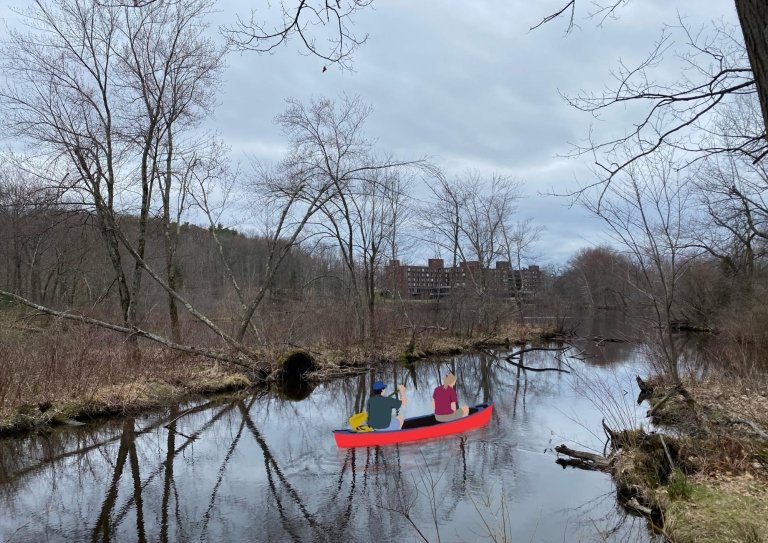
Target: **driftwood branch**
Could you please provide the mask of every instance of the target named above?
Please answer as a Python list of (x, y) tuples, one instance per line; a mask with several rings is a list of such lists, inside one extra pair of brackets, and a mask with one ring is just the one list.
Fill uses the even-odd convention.
[(510, 358), (515, 358), (523, 354), (528, 352), (539, 351), (552, 351), (561, 352), (566, 350), (570, 347), (551, 348), (539, 347), (530, 347), (528, 348), (522, 349), (510, 354), (506, 358), (506, 360), (510, 360)]
[(524, 370), (530, 370), (528, 371), (538, 372), (553, 371), (565, 373), (570, 373), (570, 371), (564, 369), (558, 368), (552, 368), (548, 367), (542, 368), (537, 368), (523, 365), (522, 363), (506, 358), (505, 360), (509, 363)]
[(219, 352), (188, 345), (178, 344), (164, 337), (136, 327), (127, 327), (76, 314), (55, 310), (39, 305), (13, 293), (0, 290), (0, 294), (17, 302), (42, 312), (59, 318), (96, 326), (122, 333), (128, 336), (136, 336), (143, 337), (163, 345), (171, 349), (190, 354), (199, 355), (229, 363), (246, 368), (253, 369), (255, 364), (249, 359), (235, 357)]
[(652, 517), (654, 512), (651, 508), (641, 505), (638, 501), (636, 497), (632, 497), (624, 503), (624, 506), (644, 516), (648, 517)]
[[(611, 461), (607, 458), (601, 455), (584, 451), (579, 451), (571, 449), (565, 445), (562, 444), (555, 447), (556, 452), (567, 456), (574, 460), (581, 461), (577, 463), (572, 462), (570, 463), (576, 467), (582, 467), (577, 464), (583, 464), (585, 469), (604, 471), (608, 471), (611, 466)], [(560, 462), (562, 466), (567, 460), (564, 462)]]
[(744, 419), (728, 419), (727, 422), (731, 424), (740, 424), (748, 426), (753, 432), (755, 434), (763, 439), (768, 440), (768, 433), (762, 430), (752, 421)]
[(570, 371), (559, 368), (538, 368), (526, 366), (520, 362), (513, 360), (515, 358), (526, 352), (539, 351), (552, 351), (561, 352), (567, 350), (569, 347), (557, 348), (531, 347), (514, 352), (502, 359), (502, 358), (493, 352), (485, 349), (486, 354), (495, 358), (498, 360), (504, 360), (513, 365), (524, 370), (527, 370), (535, 372), (553, 371), (565, 373), (570, 373)]
[(659, 438), (670, 466), (670, 469), (674, 470), (675, 469), (675, 465), (674, 463), (668, 447), (664, 439), (663, 435), (659, 433)]

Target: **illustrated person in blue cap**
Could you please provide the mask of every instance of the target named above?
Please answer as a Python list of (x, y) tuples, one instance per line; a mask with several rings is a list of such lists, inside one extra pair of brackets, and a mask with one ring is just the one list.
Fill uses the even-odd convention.
[(400, 430), (403, 424), (404, 417), (398, 415), (393, 417), (392, 409), (397, 410), (406, 406), (407, 402), (406, 393), (404, 385), (398, 385), (400, 395), (400, 399), (384, 395), (387, 385), (381, 381), (376, 381), (372, 386), (371, 396), (367, 403), (367, 411), (368, 413), (367, 424), (378, 431), (383, 431)]

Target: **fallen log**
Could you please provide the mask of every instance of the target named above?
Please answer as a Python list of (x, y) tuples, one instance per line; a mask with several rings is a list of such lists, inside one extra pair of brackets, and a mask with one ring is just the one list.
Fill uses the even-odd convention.
[(654, 512), (651, 508), (641, 505), (638, 501), (636, 497), (632, 497), (624, 503), (624, 506), (646, 517), (653, 517)]
[(603, 471), (609, 471), (612, 463), (610, 459), (598, 454), (584, 451), (579, 451), (571, 449), (565, 445), (562, 444), (555, 447), (555, 451), (559, 454), (562, 454), (568, 456), (575, 461), (580, 461), (587, 467), (583, 469), (589, 469)]
[(768, 440), (768, 434), (762, 430), (752, 421), (744, 419), (726, 419), (726, 422), (733, 424), (740, 424), (748, 426), (752, 431), (756, 435), (763, 439)]

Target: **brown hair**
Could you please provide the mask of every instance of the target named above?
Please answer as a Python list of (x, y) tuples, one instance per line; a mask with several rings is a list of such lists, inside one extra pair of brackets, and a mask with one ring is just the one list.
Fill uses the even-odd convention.
[(449, 372), (450, 373), (447, 373), (443, 379), (443, 386), (446, 387), (452, 386), (456, 383), (456, 379), (457, 380), (455, 375)]

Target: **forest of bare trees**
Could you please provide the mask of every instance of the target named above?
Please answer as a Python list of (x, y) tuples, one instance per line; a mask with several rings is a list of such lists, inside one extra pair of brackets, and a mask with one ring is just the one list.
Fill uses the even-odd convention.
[[(367, 43), (373, 0), (285, 0), (222, 16), (217, 0), (30, 0), (0, 42), (0, 435), (105, 415), (133, 413), (202, 395), (251, 388), (211, 420), (238, 406), (242, 423), (224, 459), (208, 507), (209, 514), (240, 435), (246, 428), (261, 451), (274, 500), (287, 527), (274, 475), (314, 530), (316, 522), (288, 480), (328, 468), (317, 460), (319, 427), (310, 416), (304, 429), (312, 446), (283, 473), (249, 412), (262, 398), (265, 413), (281, 400), (304, 400), (319, 381), (340, 380), (343, 392), (330, 412), (344, 424), (340, 409), (362, 412), (375, 380), (413, 388), (421, 409), (448, 369), (461, 378), (460, 392), (506, 424), (519, 415), (533, 421), (526, 402), (557, 404), (574, 392), (598, 406), (606, 438), (602, 454), (553, 446), (554, 429), (544, 450), (564, 466), (596, 468), (616, 474), (621, 505), (656, 522), (673, 509), (675, 483), (683, 494), (713, 474), (738, 475), (745, 486), (768, 480), (766, 452), (768, 355), (768, 9), (766, 0), (735, 0), (735, 20), (694, 27), (684, 15), (660, 23), (661, 34), (633, 64), (619, 59), (608, 82), (579, 81), (578, 91), (560, 93), (571, 113), (610, 122), (594, 126), (564, 155), (585, 167), (571, 186), (562, 180), (562, 162), (536, 155), (541, 141), (523, 141), (518, 150), (467, 112), (444, 109), (430, 134), (457, 129), (445, 119), (463, 115), (480, 126), (452, 136), (458, 144), (415, 147), (396, 135), (381, 142), (373, 111), (395, 117), (403, 105), (351, 93), (283, 99), (281, 109), (266, 111), (271, 86), (250, 88), (249, 116), (269, 116), (280, 139), (256, 158), (219, 134), (217, 113), (235, 52), (254, 62), (292, 46), (316, 64), (315, 78), (330, 70), (353, 78), (352, 60)], [(534, 14), (534, 33), (565, 22), (565, 40), (586, 21), (609, 26), (634, 0), (554, 1), (555, 11)], [(159, 428), (159, 423), (138, 432), (133, 418), (122, 425), (113, 478), (93, 533), (108, 536), (122, 471), (132, 471), (136, 501), (155, 475), (142, 482), (136, 436)], [(219, 399), (185, 410), (177, 402), (170, 410), (167, 457), (154, 473), (165, 473), (163, 514), (168, 516), (174, 460), (194, 440), (177, 421), (225, 401)], [(546, 217), (572, 239), (546, 239), (548, 224), (528, 216), (531, 198), (553, 197), (601, 226), (589, 239), (561, 217)], [(500, 424), (486, 426), (497, 438), (476, 440), (486, 453), (514, 465), (512, 451), (532, 452), (499, 431)], [(471, 440), (462, 435), (446, 457), (463, 458), (463, 498)], [(467, 78), (472, 95), (461, 98), (482, 112), (486, 83)], [(652, 431), (640, 419), (626, 383), (638, 383)], [(567, 121), (528, 97), (541, 126)], [(346, 456), (337, 485), (341, 490), (348, 465), (355, 489), (355, 456)], [(486, 86), (512, 103), (517, 94), (495, 82)], [(525, 283), (522, 269), (541, 263), (535, 283)], [(399, 118), (396, 130), (414, 130), (419, 120)], [(432, 355), (441, 359), (419, 371), (413, 361)], [(555, 185), (545, 195), (524, 174)], [(633, 375), (603, 382), (619, 365)], [(430, 506), (439, 536), (434, 482)], [(291, 417), (270, 423), (298, 428)], [(517, 140), (536, 139), (514, 126)], [(450, 156), (420, 154), (420, 149), (438, 150)], [(613, 334), (597, 336), (597, 321)], [(662, 497), (643, 502), (649, 488)], [(513, 488), (524, 479), (515, 465)], [(471, 351), (467, 360), (447, 357)], [(437, 68), (450, 71), (448, 57)]]
[[(443, 303), (445, 319), (420, 324), (466, 331), (489, 331), (505, 320), (524, 316), (522, 295), (509, 306), (491, 298), (484, 271), (499, 259), (520, 267), (531, 259), (541, 228), (515, 213), (522, 182), (499, 174), (487, 179), (473, 172), (449, 181), (435, 165), (420, 157), (397, 158), (377, 148), (364, 126), (371, 109), (360, 97), (291, 101), (276, 120), (290, 148), (280, 162), (233, 169), (225, 144), (198, 128), (212, 111), (227, 49), (205, 36), (213, 1), (122, 3), (60, 0), (35, 2), (23, 15), (33, 31), (13, 30), (3, 52), (7, 83), (0, 93), (7, 134), (30, 147), (5, 154), (2, 167), (4, 296), (43, 312), (123, 332), (138, 357), (137, 338), (143, 336), (170, 347), (248, 365), (258, 358), (254, 345), (326, 338), (297, 324), (307, 317), (276, 318), (291, 299), (343, 308), (331, 336), (343, 329), (348, 342), (376, 337), (391, 311), (412, 318), (404, 305), (381, 310), (384, 262), (400, 258), (401, 246), (430, 247), (449, 262), (476, 261), (480, 264), (471, 299), (451, 298)], [(575, 151), (595, 153), (598, 183), (588, 183), (574, 196), (605, 223), (615, 240), (613, 247), (582, 251), (558, 274), (551, 295), (581, 307), (650, 307), (659, 328), (669, 333), (681, 321), (705, 328), (724, 324), (725, 305), (711, 302), (719, 291), (737, 292), (746, 300), (760, 284), (766, 207), (761, 199), (766, 177), (760, 162), (764, 128), (760, 82), (749, 69), (763, 55), (743, 24), (746, 45), (727, 28), (714, 27), (709, 34), (694, 34), (681, 22), (675, 31), (687, 37), (685, 54), (703, 80), (686, 79), (664, 88), (643, 86), (670, 39), (663, 35), (641, 66), (617, 71), (619, 93), (585, 94), (571, 98), (573, 106), (593, 113), (625, 101), (649, 102), (649, 113), (629, 136)], [(224, 30), (231, 46), (267, 53), (293, 36), (316, 57), (343, 65), (366, 39), (352, 34), (351, 18), (367, 1), (313, 9), (304, 3), (270, 23), (251, 16)], [(423, 203), (413, 206), (413, 188), (425, 181), (429, 193)], [(309, 24), (317, 14), (333, 15), (338, 24)], [(254, 227), (244, 234), (234, 231), (236, 215)], [(569, 2), (560, 13), (575, 13), (576, 2)], [(207, 346), (191, 345), (191, 338), (206, 338)], [(275, 334), (282, 325), (300, 333)], [(689, 280), (697, 272), (708, 281)]]
[[(479, 173), (447, 182), (436, 165), (420, 157), (397, 158), (376, 147), (364, 127), (371, 108), (359, 97), (320, 98), (304, 104), (293, 99), (276, 119), (288, 145), (286, 155), (277, 163), (234, 167), (225, 145), (199, 128), (212, 112), (226, 50), (205, 35), (213, 3), (207, 0), (129, 4), (71, 0), (38, 1), (21, 14), (32, 30), (13, 30), (2, 54), (7, 83), (0, 91), (5, 128), (17, 147), (4, 154), (0, 176), (3, 268), (0, 272), (4, 304), (16, 303), (34, 313), (121, 333), (133, 360), (141, 359), (140, 337), (179, 351), (249, 367), (266, 365), (263, 349), (277, 345), (306, 347), (326, 343), (339, 346), (375, 339), (397, 330), (403, 315), (415, 327), (490, 334), (504, 322), (509, 306), (490, 299), (482, 275), (473, 279), (476, 288), (468, 310), (455, 296), (442, 313), (397, 303), (383, 307), (383, 264), (398, 257), (402, 244), (429, 243), (455, 260), (475, 260), (489, 268), (495, 259), (527, 263), (537, 228), (517, 215), (513, 203), (520, 198), (520, 183), (499, 175), (493, 178), (488, 191)], [(415, 216), (444, 214), (461, 233), (448, 240), (436, 222), (423, 228), (431, 236), (414, 240)], [(436, 181), (440, 188), (434, 203), (414, 204), (411, 192), (419, 183)], [(450, 195), (457, 216), (442, 208)], [(341, 61), (346, 53), (337, 52), (329, 60)], [(238, 221), (250, 226), (238, 233)]]

